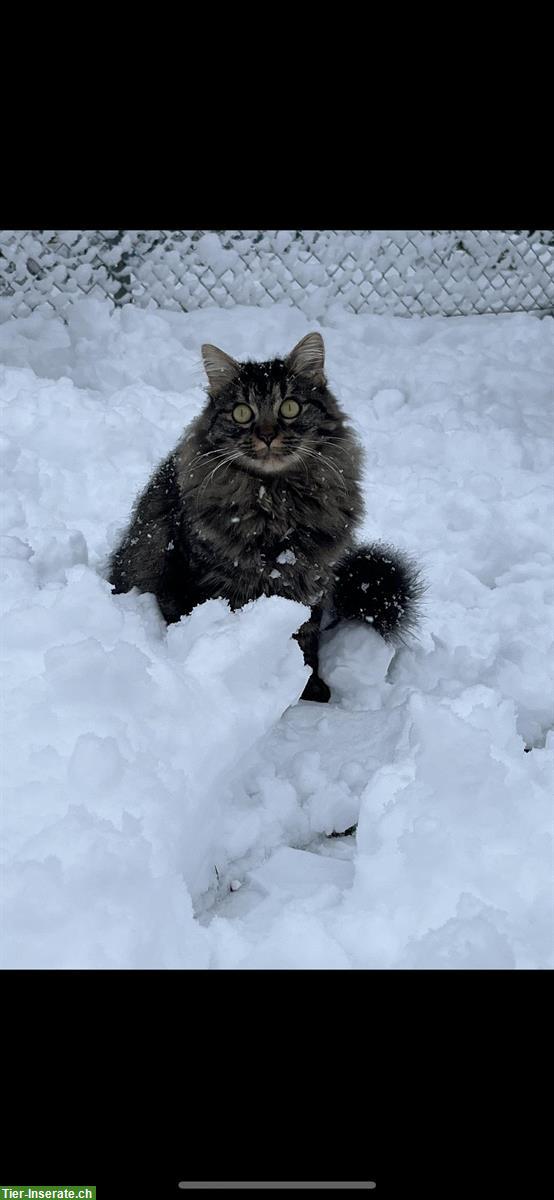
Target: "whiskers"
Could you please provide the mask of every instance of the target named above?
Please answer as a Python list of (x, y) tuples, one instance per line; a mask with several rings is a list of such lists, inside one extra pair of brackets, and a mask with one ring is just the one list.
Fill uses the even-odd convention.
[[(321, 451), (317, 452), (304, 445), (296, 451), (301, 460), (303, 455), (307, 455), (316, 462), (320, 464), (324, 464), (329, 470), (333, 472), (345, 493), (347, 492), (347, 487), (341, 472), (335, 465), (328, 456), (324, 455)], [(306, 463), (303, 464), (306, 470)]]
[(226, 455), (205, 478), (198, 491), (196, 502), (196, 508), (198, 506), (200, 499), (205, 489), (213, 479), (215, 475), (221, 468), (229, 466), (233, 462), (242, 457), (242, 450), (236, 450), (230, 453), (228, 451), (215, 453), (223, 453)]
[(214, 449), (209, 451), (200, 453), (195, 456), (187, 466), (187, 469), (190, 471), (198, 465), (203, 460), (213, 459), (215, 457), (219, 457), (224, 456), (228, 453), (228, 449)]

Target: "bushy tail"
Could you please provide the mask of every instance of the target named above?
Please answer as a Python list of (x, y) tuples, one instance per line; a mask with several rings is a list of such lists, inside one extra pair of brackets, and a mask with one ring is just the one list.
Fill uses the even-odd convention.
[(418, 566), (409, 556), (386, 544), (378, 544), (356, 546), (344, 556), (335, 568), (336, 580), (333, 593), (329, 628), (342, 619), (368, 622), (388, 642), (401, 643), (417, 626), (421, 613), (419, 601), (427, 588)]

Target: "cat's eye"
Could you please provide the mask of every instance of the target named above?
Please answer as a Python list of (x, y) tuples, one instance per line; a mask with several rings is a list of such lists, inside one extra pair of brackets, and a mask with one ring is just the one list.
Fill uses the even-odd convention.
[(284, 417), (290, 419), (294, 418), (300, 413), (300, 406), (296, 400), (290, 398), (285, 400), (284, 400), (279, 409), (279, 414)]
[(246, 424), (253, 418), (253, 410), (247, 405), (242, 403), (237, 405), (236, 405), (232, 412), (233, 419), (240, 424)]

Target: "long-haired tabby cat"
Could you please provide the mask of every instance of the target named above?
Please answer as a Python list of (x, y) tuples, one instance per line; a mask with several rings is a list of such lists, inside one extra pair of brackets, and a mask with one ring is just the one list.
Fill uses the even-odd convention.
[(324, 610), (329, 626), (341, 618), (369, 621), (386, 639), (398, 639), (415, 622), (422, 585), (413, 562), (387, 546), (354, 546), (354, 531), (364, 512), (360, 482), (362, 451), (324, 377), (324, 344), (319, 333), (309, 333), (286, 357), (264, 362), (238, 362), (213, 345), (203, 345), (202, 354), (209, 384), (207, 405), (187, 429), (174, 451), (163, 461), (134, 507), (130, 526), (111, 560), (109, 578), (118, 593), (134, 588), (155, 594), (166, 622), (174, 622), (210, 597), (224, 597), (233, 610), (264, 594), (278, 594), (309, 605), (312, 616), (295, 634), (312, 673), (301, 698), (327, 702), (331, 692), (318, 673), (319, 633)]

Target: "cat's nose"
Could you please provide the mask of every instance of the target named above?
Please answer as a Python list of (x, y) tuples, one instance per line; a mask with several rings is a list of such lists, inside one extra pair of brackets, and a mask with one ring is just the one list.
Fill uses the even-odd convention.
[(256, 436), (261, 440), (267, 444), (268, 448), (277, 435), (277, 431), (272, 429), (263, 428), (255, 430)]

